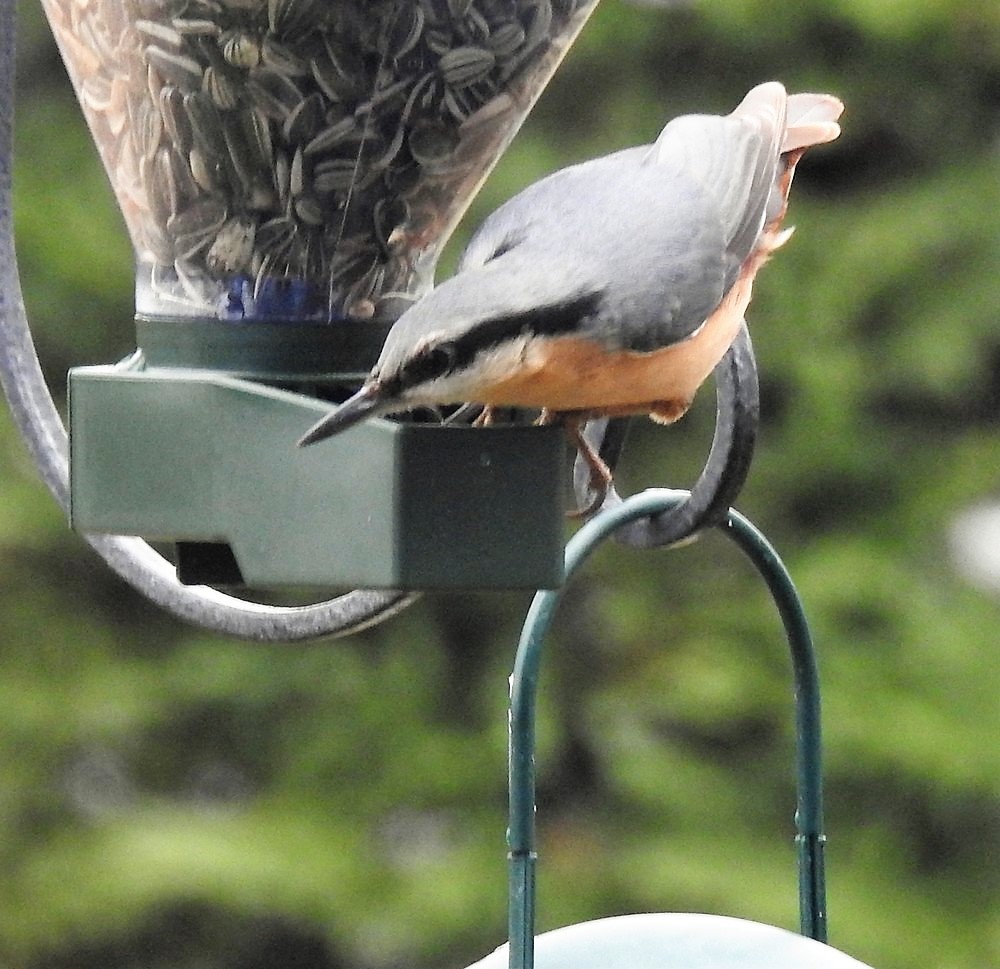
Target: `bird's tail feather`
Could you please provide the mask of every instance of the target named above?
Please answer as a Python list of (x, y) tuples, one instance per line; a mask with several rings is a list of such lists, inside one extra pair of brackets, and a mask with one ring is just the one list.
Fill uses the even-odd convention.
[(831, 95), (808, 93), (798, 93), (789, 96), (787, 103), (787, 117), (782, 152), (787, 152), (833, 141), (839, 136), (841, 128), (837, 122), (844, 108), (843, 102)]

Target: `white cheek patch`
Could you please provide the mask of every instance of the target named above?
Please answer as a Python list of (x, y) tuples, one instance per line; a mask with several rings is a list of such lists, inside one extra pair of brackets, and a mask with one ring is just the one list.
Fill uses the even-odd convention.
[(528, 335), (522, 335), (482, 351), (476, 355), (471, 364), (457, 371), (412, 388), (404, 396), (405, 403), (409, 406), (434, 405), (438, 404), (485, 403), (491, 388), (531, 365), (532, 345), (537, 339)]

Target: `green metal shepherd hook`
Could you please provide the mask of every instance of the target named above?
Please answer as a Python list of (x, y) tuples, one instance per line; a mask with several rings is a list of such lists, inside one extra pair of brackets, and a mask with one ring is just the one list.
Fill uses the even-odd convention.
[[(799, 877), (800, 933), (809, 939), (826, 942), (826, 921), (821, 761), (820, 698), (817, 668), (810, 631), (795, 586), (777, 553), (760, 531), (740, 514), (732, 510), (719, 526), (746, 554), (766, 582), (780, 614), (792, 655), (796, 712), (797, 834)], [(535, 820), (535, 769), (534, 760), (536, 699), (543, 644), (560, 599), (561, 589), (537, 593), (524, 624), (511, 681), (509, 769), (509, 969), (532, 969), (534, 962), (534, 921), (536, 849)], [(568, 544), (565, 559), (565, 573), (568, 580), (599, 543), (632, 522), (678, 508), (689, 495), (683, 491), (651, 490), (633, 497), (587, 522)], [(825, 951), (859, 965), (831, 949)]]

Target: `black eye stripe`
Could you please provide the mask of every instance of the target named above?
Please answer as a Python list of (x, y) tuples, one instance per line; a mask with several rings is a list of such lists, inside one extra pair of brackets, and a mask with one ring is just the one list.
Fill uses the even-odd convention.
[(592, 292), (559, 304), (533, 309), (519, 314), (480, 321), (465, 334), (451, 341), (443, 341), (422, 349), (408, 359), (394, 378), (390, 378), (385, 382), (394, 394), (412, 387), (442, 377), (470, 366), (477, 355), (522, 336), (557, 336), (579, 331), (581, 321), (597, 313), (600, 302), (600, 292)]
[(523, 335), (536, 336), (558, 336), (579, 331), (582, 321), (596, 314), (601, 300), (601, 292), (591, 292), (567, 300), (561, 303), (534, 308), (521, 313), (484, 321), (453, 342), (457, 366), (467, 365), (478, 353)]
[(394, 379), (390, 378), (386, 383), (394, 394), (422, 383), (428, 382), (452, 372), (456, 367), (456, 350), (453, 344), (445, 342), (425, 348), (407, 360)]

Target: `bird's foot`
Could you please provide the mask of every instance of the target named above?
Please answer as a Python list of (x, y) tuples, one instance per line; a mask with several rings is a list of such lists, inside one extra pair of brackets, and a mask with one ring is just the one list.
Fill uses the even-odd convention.
[[(585, 519), (601, 508), (613, 483), (613, 475), (607, 464), (586, 438), (583, 432), (587, 417), (583, 415), (565, 415), (564, 424), (567, 436), (577, 450), (590, 472), (590, 487), (593, 497), (587, 505), (572, 510), (566, 513), (568, 519)], [(553, 419), (550, 415), (547, 423), (552, 423)], [(543, 419), (550, 413), (544, 412)]]
[(492, 405), (485, 405), (471, 424), (475, 427), (487, 427), (492, 425), (494, 418), (494, 409)]
[(572, 509), (566, 512), (566, 518), (573, 520), (581, 520), (589, 517), (601, 508), (606, 499), (612, 483), (610, 479), (606, 481), (592, 473), (590, 487), (594, 495), (593, 499), (585, 506)]

